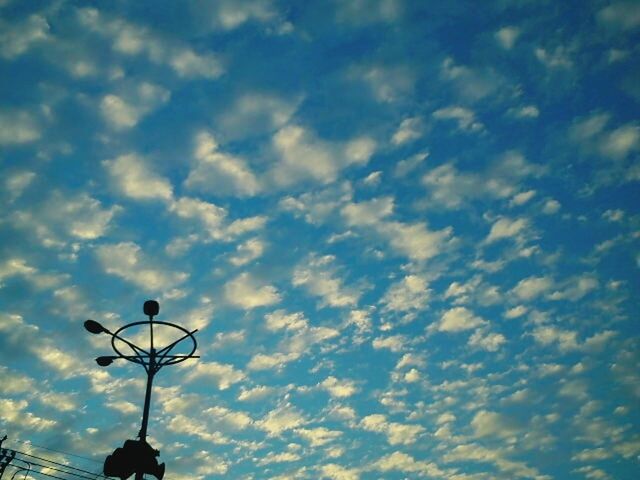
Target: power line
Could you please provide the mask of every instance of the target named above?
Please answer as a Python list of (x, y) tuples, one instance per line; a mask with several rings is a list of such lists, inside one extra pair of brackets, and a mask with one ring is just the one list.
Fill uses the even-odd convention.
[(50, 448), (31, 443), (30, 441), (24, 441), (15, 439), (17, 440), (11, 440), (16, 442), (32, 446), (37, 448), (54, 452), (59, 453), (70, 456), (79, 458), (90, 461), (96, 463), (100, 464), (103, 462), (91, 458), (63, 451)]
[(63, 464), (55, 461), (16, 450), (16, 454), (33, 458), (49, 463), (63, 467), (67, 469), (74, 470), (81, 472), (85, 474), (90, 475), (90, 477), (76, 473), (58, 469), (54, 467), (50, 467), (46, 465), (41, 465), (34, 462), (29, 462), (29, 463), (47, 468), (51, 468), (53, 470), (59, 471), (82, 478), (89, 479), (93, 480), (97, 478), (110, 478), (98, 473), (96, 473), (68, 465)]

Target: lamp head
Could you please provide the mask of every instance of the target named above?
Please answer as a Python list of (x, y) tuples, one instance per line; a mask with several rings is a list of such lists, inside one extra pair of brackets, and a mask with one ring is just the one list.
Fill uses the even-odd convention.
[(148, 300), (144, 302), (143, 311), (145, 315), (152, 317), (158, 315), (159, 311), (159, 304), (157, 301), (153, 300)]
[(89, 319), (84, 322), (84, 326), (86, 330), (93, 334), (99, 334), (105, 332), (106, 332), (106, 330), (101, 324), (96, 321)]
[(98, 365), (104, 367), (108, 366), (112, 363), (114, 358), (110, 356), (103, 356), (95, 359)]

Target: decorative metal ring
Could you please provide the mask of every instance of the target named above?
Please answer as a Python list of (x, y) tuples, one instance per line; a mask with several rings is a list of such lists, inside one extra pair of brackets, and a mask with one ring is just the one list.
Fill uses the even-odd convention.
[[(149, 325), (152, 323), (156, 325), (163, 325), (177, 329), (187, 334), (180, 341), (190, 338), (192, 342), (192, 350), (186, 355), (161, 362), (161, 366), (177, 364), (191, 357), (195, 352), (197, 348), (197, 342), (193, 334), (183, 327), (179, 325), (168, 322), (160, 321), (141, 321), (128, 324), (121, 327), (112, 335), (111, 342), (113, 350), (120, 356), (131, 362), (149, 366), (149, 363), (138, 359), (130, 359), (119, 350), (116, 345), (116, 340), (123, 341), (116, 338), (121, 332), (129, 328), (140, 325)], [(142, 358), (149, 358), (149, 355), (143, 355)], [(164, 358), (161, 354), (158, 358), (162, 359)]]

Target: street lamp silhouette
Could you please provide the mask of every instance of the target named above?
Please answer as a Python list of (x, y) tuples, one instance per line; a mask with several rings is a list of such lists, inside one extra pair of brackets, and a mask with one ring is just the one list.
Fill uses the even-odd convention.
[[(123, 359), (141, 365), (147, 374), (147, 380), (141, 427), (138, 435), (139, 440), (127, 440), (122, 448), (118, 448), (105, 460), (104, 469), (105, 475), (118, 477), (124, 480), (130, 477), (135, 472), (137, 480), (143, 480), (145, 472), (151, 474), (162, 480), (165, 468), (165, 463), (159, 465), (155, 457), (159, 456), (159, 451), (152, 448), (146, 441), (152, 386), (154, 377), (164, 366), (177, 364), (192, 358), (199, 358), (199, 355), (194, 355), (197, 345), (194, 335), (198, 330), (189, 331), (181, 326), (172, 323), (152, 320), (159, 312), (159, 303), (153, 300), (149, 300), (144, 303), (143, 312), (149, 317), (149, 321), (140, 321), (127, 324), (112, 332), (94, 320), (86, 320), (83, 325), (87, 331), (93, 334), (100, 334), (104, 333), (111, 336), (111, 345), (116, 355), (96, 357), (96, 363), (102, 367), (108, 367), (114, 360)], [(154, 343), (154, 325), (158, 325), (179, 330), (183, 335), (175, 341), (160, 349), (156, 349)], [(149, 349), (145, 349), (124, 338), (120, 334), (129, 328), (147, 324), (149, 328)], [(171, 354), (172, 350), (180, 343), (188, 339), (192, 342), (191, 351), (187, 354)], [(130, 349), (133, 354), (127, 355), (121, 351), (122, 345), (118, 346), (117, 341), (124, 343)]]

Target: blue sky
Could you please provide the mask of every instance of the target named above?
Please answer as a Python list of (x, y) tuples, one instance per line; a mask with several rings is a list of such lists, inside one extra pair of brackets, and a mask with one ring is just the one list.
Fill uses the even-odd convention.
[(0, 4), (0, 303), (0, 427), (14, 442), (27, 441), (100, 460), (138, 432), (144, 391), (143, 371), (121, 363), (100, 369), (92, 359), (111, 352), (107, 337), (87, 335), (81, 322), (92, 317), (111, 329), (144, 318), (140, 307), (146, 298), (160, 301), (159, 319), (198, 329), (200, 360), (165, 369), (156, 378), (149, 432), (171, 479), (591, 479), (631, 479), (638, 470), (640, 389), (638, 307), (640, 252), (639, 2), (565, 1), (426, 2), (395, 0), (322, 1), (40, 2), (2, 0)]

